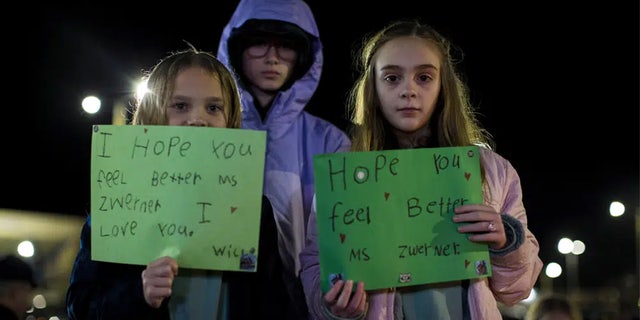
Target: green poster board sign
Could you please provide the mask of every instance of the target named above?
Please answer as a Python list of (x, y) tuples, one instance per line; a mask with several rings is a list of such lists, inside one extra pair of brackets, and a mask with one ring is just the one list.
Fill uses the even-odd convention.
[(265, 131), (183, 126), (139, 126), (95, 125), (92, 133), (91, 180), (92, 260), (144, 265), (162, 256), (168, 255), (177, 259), (181, 267), (218, 270), (238, 270), (252, 272), (256, 270), (263, 181), (266, 135)]
[(342, 278), (365, 282), (367, 290), (451, 281), (490, 276), (491, 272), (487, 245), (474, 243), (468, 240), (466, 235), (457, 232), (457, 224), (452, 221), (454, 208), (464, 204), (482, 203), (482, 194), (479, 153), (478, 146), (362, 152), (349, 152), (319, 155), (314, 158), (317, 215), (322, 289), (327, 292), (333, 280)]

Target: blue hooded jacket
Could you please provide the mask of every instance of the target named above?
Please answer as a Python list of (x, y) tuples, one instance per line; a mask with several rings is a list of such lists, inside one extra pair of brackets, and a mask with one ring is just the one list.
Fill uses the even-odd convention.
[[(228, 42), (233, 30), (241, 26), (249, 19), (265, 19), (285, 21), (297, 25), (311, 36), (311, 56), (313, 60), (308, 70), (290, 86), (276, 95), (263, 121), (253, 96), (240, 80), (239, 84), (243, 107), (242, 114), (242, 127), (246, 129), (263, 130), (267, 132), (267, 144), (264, 181), (264, 193), (272, 203), (278, 229), (280, 254), (283, 259), (284, 266), (291, 280), (297, 280), (300, 270), (299, 254), (304, 246), (307, 222), (309, 218), (312, 199), (315, 191), (314, 186), (313, 157), (319, 154), (349, 151), (351, 143), (346, 134), (335, 125), (304, 110), (317, 88), (321, 75), (323, 64), (322, 46), (316, 21), (308, 5), (300, 0), (241, 0), (221, 36), (217, 56), (221, 61), (233, 69), (229, 58)], [(289, 288), (291, 293), (296, 290)]]

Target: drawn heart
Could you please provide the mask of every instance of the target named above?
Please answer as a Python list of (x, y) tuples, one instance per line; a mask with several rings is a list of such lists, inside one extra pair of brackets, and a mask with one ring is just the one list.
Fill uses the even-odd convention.
[(466, 172), (465, 173), (465, 177), (467, 181), (470, 179), (470, 173)]
[(340, 235), (341, 243), (344, 243), (346, 235), (342, 233)]
[(233, 207), (233, 205), (230, 210), (232, 214), (233, 213), (237, 210), (237, 207)]
[(465, 270), (469, 265), (470, 263), (471, 262), (465, 259)]
[(388, 198), (390, 194), (387, 192), (386, 191), (384, 197), (385, 195), (385, 200), (388, 200)]

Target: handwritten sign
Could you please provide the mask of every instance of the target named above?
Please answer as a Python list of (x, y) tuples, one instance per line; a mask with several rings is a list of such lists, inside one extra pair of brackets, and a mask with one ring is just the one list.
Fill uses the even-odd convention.
[(478, 146), (340, 153), (318, 155), (314, 157), (319, 245), (322, 289), (325, 293), (336, 279), (351, 279), (365, 282), (368, 289), (408, 286), (490, 276), (491, 272), (487, 245), (473, 243), (467, 239), (467, 235), (456, 232), (458, 224), (452, 221), (455, 208), (464, 204), (482, 203), (482, 192)]
[(264, 131), (201, 127), (173, 126), (137, 126), (97, 125), (93, 127), (91, 165), (92, 260), (145, 265), (162, 256), (168, 255), (177, 259), (181, 267), (204, 269), (255, 271), (257, 267), (259, 229), (261, 208), (266, 136)]

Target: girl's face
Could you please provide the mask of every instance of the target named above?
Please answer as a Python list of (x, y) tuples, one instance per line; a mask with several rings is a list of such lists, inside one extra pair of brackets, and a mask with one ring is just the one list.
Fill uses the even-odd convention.
[(209, 72), (199, 67), (190, 67), (179, 72), (175, 82), (174, 92), (168, 103), (166, 110), (167, 119), (169, 125), (191, 126), (202, 126), (223, 128), (227, 126), (227, 118), (225, 110), (224, 101), (220, 81)]
[(441, 59), (434, 46), (419, 37), (405, 36), (389, 41), (378, 50), (374, 66), (376, 90), (381, 104), (381, 110), (385, 117), (396, 130), (408, 133), (414, 132), (424, 127), (427, 123), (435, 108), (438, 95), (440, 91), (440, 73)]
[(292, 49), (288, 46), (280, 43), (268, 42), (258, 43), (249, 47), (243, 51), (242, 62), (242, 67), (244, 74), (254, 88), (264, 92), (269, 92), (278, 91), (284, 85), (291, 75), (297, 59), (297, 52)]

